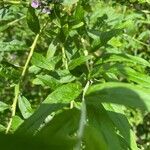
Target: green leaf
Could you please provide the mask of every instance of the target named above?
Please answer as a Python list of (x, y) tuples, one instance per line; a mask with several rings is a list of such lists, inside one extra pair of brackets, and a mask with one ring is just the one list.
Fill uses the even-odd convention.
[[(76, 138), (75, 134), (77, 131), (79, 123), (80, 117), (80, 112), (78, 109), (74, 108), (73, 109), (69, 109), (63, 110), (61, 111), (57, 114), (46, 124), (44, 126), (41, 130), (37, 135), (38, 137), (52, 145), (56, 148), (60, 149), (60, 147), (63, 149), (72, 149), (76, 142)], [(49, 141), (49, 137), (54, 137), (50, 140)]]
[(114, 47), (120, 47), (124, 45), (122, 44), (119, 36), (117, 37), (113, 37), (110, 41), (109, 39), (108, 44)]
[(41, 68), (38, 67), (34, 65), (33, 65), (29, 67), (29, 73), (38, 74), (36, 73), (40, 72)]
[(73, 100), (78, 97), (81, 91), (81, 87), (80, 83), (69, 83), (67, 84), (62, 86), (58, 88), (53, 92), (45, 99), (43, 103), (45, 104), (46, 103), (67, 103)]
[(71, 29), (76, 29), (82, 27), (84, 24), (84, 22), (79, 22), (81, 23), (78, 23), (72, 26)]
[[(90, 105), (88, 103), (87, 108), (88, 122), (89, 126), (90, 126), (96, 130), (98, 135), (99, 135), (100, 139), (99, 140), (99, 144), (97, 146), (101, 143), (104, 145), (100, 145), (105, 149), (116, 150), (114, 149), (121, 150), (122, 150), (119, 140), (117, 136), (115, 126), (114, 126), (112, 121), (110, 120), (108, 115), (104, 108), (100, 105), (96, 104)], [(96, 147), (96, 146), (97, 145), (93, 146)], [(86, 149), (88, 150), (88, 148)]]
[(109, 82), (107, 83), (99, 84), (91, 86), (88, 91), (86, 99), (91, 103), (104, 102), (114, 103), (128, 106), (142, 109), (143, 110), (148, 109), (146, 110), (150, 110), (150, 90), (148, 89), (142, 88), (142, 87), (126, 83), (113, 82)]
[(49, 46), (47, 52), (46, 58), (48, 59), (53, 57), (55, 53), (57, 48), (57, 44), (56, 41), (52, 41)]
[(31, 105), (29, 101), (23, 96), (24, 97), (19, 97), (18, 100), (18, 105), (21, 113), (24, 118), (26, 119), (30, 117), (32, 115), (33, 111), (31, 107)]
[(54, 70), (56, 64), (60, 59), (60, 57), (54, 57), (50, 59), (45, 58), (45, 57), (40, 54), (36, 53), (34, 53), (31, 61), (33, 65), (34, 65), (41, 68), (48, 70)]
[(40, 85), (44, 87), (45, 87), (45, 85), (40, 79), (36, 78), (32, 81), (32, 84), (36, 85)]
[(129, 148), (130, 147), (132, 149), (137, 150), (136, 137), (133, 131), (132, 130), (130, 125), (123, 111), (122, 107), (118, 106), (120, 105), (110, 104), (103, 104), (104, 108), (106, 109), (109, 116), (109, 117), (120, 132), (119, 134), (121, 134), (124, 140), (124, 144), (125, 142), (127, 147), (127, 144)]
[(76, 15), (74, 15), (76, 20), (80, 21), (79, 22), (84, 20), (85, 11), (84, 8), (80, 3), (80, 1), (76, 7), (75, 14)]
[(144, 87), (149, 88), (150, 82), (150, 76), (147, 75), (143, 73), (140, 73), (136, 71), (129, 67), (127, 67), (120, 65), (113, 65), (115, 66), (111, 67), (111, 69), (107, 71), (110, 72), (108, 71), (115, 73), (115, 75), (119, 75), (124, 76), (122, 77), (129, 79), (127, 80), (132, 81), (139, 84)]
[(85, 143), (85, 150), (105, 150), (109, 149), (107, 147), (107, 145), (101, 132), (99, 132), (99, 129), (91, 125), (89, 127), (88, 125), (85, 129), (84, 139)]
[(4, 112), (3, 111), (10, 108), (10, 106), (5, 103), (0, 101), (0, 112)]
[[(66, 83), (73, 82), (76, 78), (76, 77), (72, 75), (69, 71), (70, 70), (62, 70), (58, 69), (60, 70), (56, 70), (56, 74), (58, 74), (58, 78), (59, 82), (63, 84)], [(54, 73), (54, 75), (53, 78), (55, 75)]]
[(136, 56), (128, 55), (130, 54), (116, 53), (117, 54), (113, 53), (108, 53), (104, 55), (102, 61), (100, 60), (99, 62), (98, 60), (96, 64), (102, 63), (103, 61), (103, 63), (106, 62), (104, 63), (109, 62), (124, 62), (129, 63), (133, 65), (139, 65), (147, 67), (150, 67), (150, 63), (144, 59)]
[(112, 38), (120, 34), (122, 30), (120, 29), (111, 29), (113, 30), (102, 32), (101, 32), (98, 30), (88, 30), (88, 34), (90, 38), (91, 36), (91, 40), (92, 38), (93, 40), (92, 44), (94, 49), (93, 49), (94, 51), (98, 49), (99, 47), (103, 46), (107, 46), (107, 42)]
[(66, 106), (66, 104), (69, 104), (70, 102), (70, 101), (74, 100), (78, 97), (82, 90), (82, 88), (80, 84), (78, 83), (69, 83), (67, 84), (62, 86), (58, 88), (53, 92), (49, 95), (47, 97), (40, 106), (29, 119), (24, 122), (20, 127), (17, 132), (20, 133), (30, 134), (34, 134), (40, 127), (42, 123), (43, 123), (47, 116), (51, 114), (51, 113), (59, 110)]
[(60, 79), (60, 83), (65, 84), (63, 83), (68, 83), (74, 81), (76, 79), (75, 76), (74, 76), (70, 74), (69, 74), (65, 76), (64, 76)]
[(48, 86), (52, 89), (56, 89), (59, 85), (60, 87), (60, 83), (59, 80), (58, 80), (51, 76), (47, 75), (37, 75), (37, 78), (44, 83), (44, 85)]
[(35, 13), (35, 9), (30, 6), (29, 6), (27, 14), (27, 23), (29, 27), (34, 33), (38, 33), (40, 31), (40, 27), (39, 20)]
[(80, 57), (72, 60), (69, 64), (69, 69), (72, 70), (78, 66), (79, 66), (86, 62), (93, 57), (91, 56), (80, 56)]
[(122, 30), (120, 29), (112, 29), (112, 30), (104, 32), (101, 32), (100, 35), (101, 45), (106, 45), (109, 40), (116, 36), (120, 34)]
[(17, 129), (24, 121), (18, 116), (14, 116), (12, 122), (11, 130), (13, 131), (13, 132), (17, 130)]

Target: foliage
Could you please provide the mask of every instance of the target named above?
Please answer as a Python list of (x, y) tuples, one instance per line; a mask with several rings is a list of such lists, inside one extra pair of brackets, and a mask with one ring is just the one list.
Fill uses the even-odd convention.
[[(149, 60), (150, 42), (149, 35), (150, 13), (148, 9), (150, 2), (138, 0), (130, 1), (113, 1), (84, 0), (42, 1), (35, 6), (35, 1), (6, 1), (4, 0), (0, 2), (0, 63), (0, 124), (0, 141), (2, 149), (32, 149), (52, 149), (69, 150), (73, 149), (77, 150), (81, 149), (90, 150), (124, 150), (149, 149), (148, 145), (150, 138), (149, 124), (150, 98), (150, 82), (149, 71), (150, 65)], [(142, 123), (142, 117), (134, 118), (143, 114), (143, 125)], [(144, 132), (140, 131), (144, 128)]]

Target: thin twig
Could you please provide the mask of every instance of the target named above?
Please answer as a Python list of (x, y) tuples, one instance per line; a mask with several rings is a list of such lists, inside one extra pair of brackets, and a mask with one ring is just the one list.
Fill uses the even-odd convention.
[(18, 84), (15, 85), (15, 97), (13, 101), (13, 103), (11, 109), (11, 117), (7, 126), (5, 134), (6, 132), (6, 134), (8, 133), (10, 129), (12, 124), (13, 118), (14, 117), (16, 113), (16, 109), (18, 100), (18, 97), (20, 93), (20, 85), (22, 81), (25, 76), (29, 63), (31, 59), (36, 46), (38, 40), (41, 33), (46, 26), (48, 22), (47, 20), (47, 22), (36, 36), (31, 46), (30, 51), (25, 64), (23, 68), (23, 70), (19, 81)]
[(21, 76), (23, 78), (25, 75), (27, 68), (32, 56), (36, 45), (39, 37), (39, 33), (38, 33), (35, 38), (30, 50), (30, 52), (28, 56), (27, 60), (23, 69)]
[(21, 77), (22, 79), (24, 77), (29, 63), (31, 59), (36, 46), (38, 40), (41, 33), (44, 29), (46, 26), (48, 22), (48, 20), (43, 26), (43, 27), (40, 31), (36, 36), (33, 42), (31, 47), (30, 52), (27, 59), (24, 67), (22, 72)]
[(12, 111), (11, 117), (7, 126), (5, 134), (6, 133), (7, 134), (8, 133), (10, 129), (12, 124), (13, 118), (15, 116), (16, 112), (16, 108), (19, 94), (20, 94), (20, 84), (25, 75), (27, 68), (33, 54), (37, 41), (39, 37), (39, 34), (37, 34), (33, 43), (31, 47), (30, 52), (29, 54), (26, 62), (21, 75), (21, 80), (19, 80), (18, 84), (15, 85), (15, 97), (13, 101), (13, 102), (11, 109), (11, 113)]
[(12, 111), (11, 117), (7, 126), (5, 134), (6, 133), (7, 134), (8, 133), (10, 129), (12, 124), (13, 118), (14, 117), (16, 112), (16, 108), (18, 97), (20, 92), (19, 91), (20, 84), (19, 82), (16, 86), (15, 84), (15, 97), (13, 101), (13, 103), (11, 109), (11, 113)]

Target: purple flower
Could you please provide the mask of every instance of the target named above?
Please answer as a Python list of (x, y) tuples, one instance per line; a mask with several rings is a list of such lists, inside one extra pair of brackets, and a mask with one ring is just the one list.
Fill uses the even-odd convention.
[(32, 0), (31, 6), (34, 8), (38, 8), (41, 4), (38, 0)]

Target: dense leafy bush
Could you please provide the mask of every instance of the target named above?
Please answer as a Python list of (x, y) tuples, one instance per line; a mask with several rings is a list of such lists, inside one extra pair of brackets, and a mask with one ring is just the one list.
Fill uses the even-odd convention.
[(150, 22), (149, 0), (120, 1), (78, 0), (44, 0), (40, 1), (36, 0), (30, 1), (6, 1), (4, 0), (0, 2), (0, 63), (0, 124), (0, 144), (3, 149), (11, 149), (14, 147), (15, 150), (32, 149), (75, 150), (83, 149), (90, 150), (124, 150), (149, 149), (149, 127), (150, 121), (148, 112), (150, 111), (150, 80), (149, 71), (150, 31), (148, 30)]

